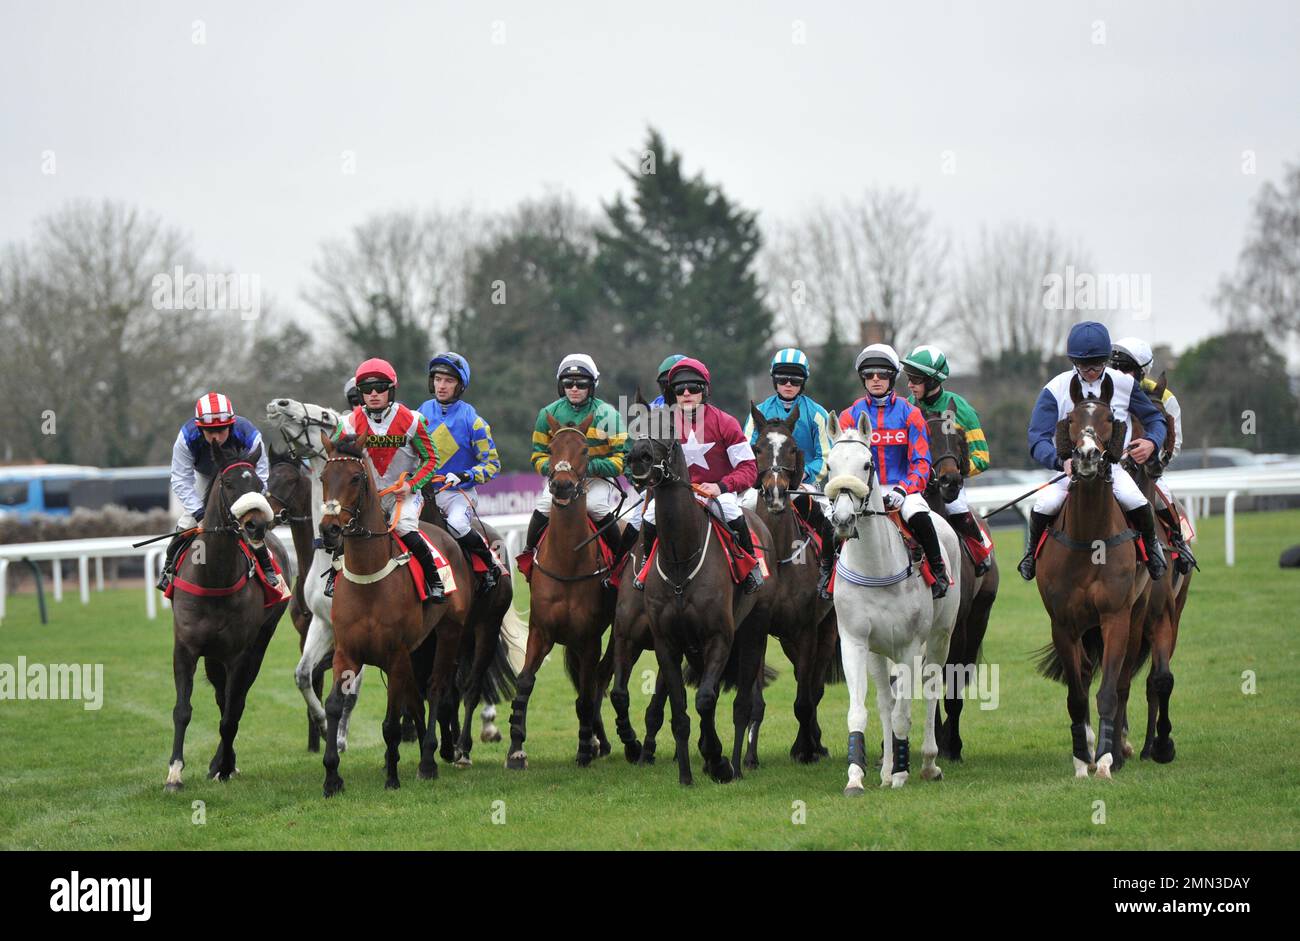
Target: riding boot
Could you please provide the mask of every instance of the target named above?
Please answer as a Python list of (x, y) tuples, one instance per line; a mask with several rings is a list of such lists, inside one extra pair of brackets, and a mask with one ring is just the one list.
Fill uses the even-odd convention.
[(1141, 536), (1146, 547), (1148, 572), (1153, 580), (1158, 580), (1166, 573), (1167, 565), (1162, 546), (1155, 532), (1155, 519), (1154, 510), (1149, 502), (1125, 513), (1127, 520)]
[(418, 531), (413, 531), (409, 533), (401, 534), (399, 538), (403, 544), (419, 563), (425, 574), (427, 601), (437, 604), (441, 604), (447, 601), (443, 585), (437, 571), (432, 551)]
[(478, 594), (487, 594), (497, 587), (498, 581), (496, 570), (496, 561), (491, 551), (483, 537), (479, 532), (471, 527), (464, 535), (454, 538), (468, 558), (476, 556), (482, 560), (486, 567), (482, 575), (478, 590)]
[[(948, 519), (950, 524), (960, 537), (964, 537), (979, 544), (983, 545), (983, 533), (971, 511), (951, 515)], [(974, 572), (975, 578), (986, 574), (991, 566), (991, 557), (986, 555), (981, 561), (975, 564)]]
[(1157, 513), (1168, 529), (1171, 548), (1178, 552), (1179, 556), (1175, 563), (1175, 569), (1178, 574), (1187, 574), (1197, 564), (1194, 556), (1182, 535), (1181, 525), (1174, 514), (1171, 507), (1164, 505)]
[(1038, 544), (1043, 534), (1054, 518), (1053, 514), (1043, 514), (1031, 510), (1031, 515), (1026, 554), (1019, 564), (1018, 569), (1024, 580), (1033, 581), (1036, 571), (1036, 553)]
[[(644, 558), (648, 559), (657, 538), (657, 532), (654, 524), (644, 520), (641, 531), (643, 543), (643, 554)], [(636, 590), (640, 591), (644, 590), (644, 582), (638, 577), (634, 576), (633, 586)]]
[(166, 551), (164, 564), (156, 585), (158, 590), (165, 591), (169, 585), (172, 577), (175, 559), (176, 555), (180, 548), (186, 541), (179, 532), (172, 537)]
[(549, 521), (547, 516), (534, 509), (528, 528), (523, 552), (533, 552), (541, 538), (542, 533)]
[[(747, 522), (743, 514), (735, 520), (727, 521), (727, 525), (736, 538), (737, 544), (751, 556), (756, 554)], [(755, 565), (750, 571), (742, 585), (744, 594), (750, 594), (756, 591), (761, 587), (763, 580), (759, 565)]]
[(948, 578), (935, 528), (928, 512), (917, 512), (906, 523), (921, 544), (935, 580), (931, 587), (932, 599), (942, 598), (948, 591)]
[(823, 600), (832, 600), (832, 594), (830, 590), (830, 584), (840, 546), (828, 521), (823, 521), (820, 534), (822, 541), (822, 549), (819, 561), (819, 580), (817, 589), (819, 598)]
[(260, 546), (253, 547), (254, 555), (266, 578), (267, 583), (272, 587), (277, 587), (281, 580), (276, 574), (269, 547), (264, 541)]

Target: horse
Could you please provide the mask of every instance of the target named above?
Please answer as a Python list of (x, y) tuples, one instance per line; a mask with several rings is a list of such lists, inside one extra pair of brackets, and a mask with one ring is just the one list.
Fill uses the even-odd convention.
[[(646, 434), (633, 442), (626, 462), (636, 481), (654, 489), (659, 546), (644, 585), (644, 604), (661, 677), (667, 682), (680, 784), (693, 784), (689, 750), (690, 721), (684, 688), (693, 677), (698, 683), (695, 704), (700, 723), (699, 747), (706, 772), (717, 783), (726, 783), (741, 775), (741, 749), (753, 717), (754, 688), (762, 681), (768, 622), (760, 617), (749, 618), (761, 605), (768, 609), (779, 585), (774, 572), (754, 594), (746, 595), (733, 582), (723, 546), (710, 554), (711, 543), (718, 540), (708, 510), (701, 506), (694, 495), (684, 452), (675, 434), (665, 441)], [(736, 688), (733, 715), (735, 731), (731, 761), (726, 758), (714, 724), (719, 688)], [(745, 513), (757, 546), (761, 544), (770, 554), (772, 541), (766, 526), (752, 512)], [(682, 673), (684, 655), (692, 678)]]
[[(292, 622), (299, 636), (300, 655), (304, 647), (313, 616), (306, 600), (305, 585), (315, 552), (312, 507), (312, 475), (292, 450), (282, 451), (271, 445), (270, 450), (270, 466), (266, 495), (278, 522), (287, 524), (291, 530), (297, 563), (297, 576), (288, 610)], [(319, 752), (320, 729), (308, 710), (308, 752)], [(328, 663), (327, 657), (314, 670), (311, 677), (312, 687), (318, 699), (322, 694), (324, 673)]]
[[(930, 674), (946, 662), (961, 595), (961, 568), (954, 563), (960, 550), (955, 533), (942, 517), (933, 520), (947, 570), (957, 581), (941, 599), (933, 599), (897, 527), (887, 517), (873, 459), (870, 420), (863, 413), (855, 429), (832, 428), (832, 446), (825, 459), (829, 477), (825, 490), (832, 507), (831, 523), (843, 546), (836, 568), (834, 596), (843, 665), (849, 695), (848, 779), (845, 796), (861, 796), (865, 791), (868, 672), (875, 680), (883, 733), (881, 786), (903, 788), (910, 775), (911, 699), (921, 678), (926, 707), (921, 778), (928, 780), (942, 780), (935, 729), (939, 694), (931, 689)], [(902, 668), (897, 691), (891, 686), (890, 660)]]
[(538, 669), (557, 641), (565, 646), (564, 666), (578, 694), (575, 705), (579, 728), (576, 764), (587, 768), (593, 759), (611, 752), (599, 716), (602, 693), (599, 677), (601, 638), (614, 615), (614, 595), (601, 582), (608, 573), (597, 541), (590, 538), (585, 489), (588, 466), (586, 433), (594, 416), (589, 416), (577, 425), (561, 425), (548, 414), (551, 435), (548, 486), (552, 495), (552, 512), (542, 543), (537, 547), (531, 584), (527, 650), (517, 681), (510, 722), (512, 736), (505, 767), (512, 770), (527, 770), (528, 764), (525, 748), (527, 712)]
[[(989, 569), (981, 576), (975, 577), (975, 566), (968, 551), (962, 551), (961, 556), (960, 600), (944, 675), (953, 678), (953, 683), (946, 682), (942, 711), (936, 715), (936, 734), (940, 757), (954, 761), (962, 761), (963, 741), (960, 734), (960, 721), (963, 708), (963, 690), (967, 681), (973, 679), (981, 649), (1000, 584), (1000, 574), (995, 556), (989, 555)], [(927, 421), (931, 453), (932, 471), (923, 494), (934, 516), (948, 519), (946, 505), (956, 499), (962, 488), (970, 462), (964, 433), (944, 417), (938, 416)]]
[[(1126, 757), (1116, 732), (1123, 732), (1120, 691), (1128, 685), (1139, 654), (1150, 577), (1138, 558), (1137, 535), (1129, 526), (1113, 493), (1107, 464), (1120, 462), (1125, 435), (1125, 423), (1114, 418), (1110, 405), (1114, 385), (1109, 375), (1103, 379), (1100, 398), (1084, 398), (1078, 376), (1073, 377), (1069, 388), (1074, 408), (1057, 427), (1058, 453), (1071, 458), (1071, 493), (1042, 545), (1036, 572), (1040, 597), (1051, 620), (1052, 642), (1039, 653), (1038, 672), (1067, 686), (1067, 706), (1071, 720), (1072, 758), (1076, 778), (1086, 778), (1093, 766), (1098, 778), (1109, 780), (1123, 765)], [(1100, 664), (1103, 678), (1096, 698), (1099, 723), (1094, 756), (1088, 697), (1094, 669)]]
[[(770, 531), (778, 550), (775, 568), (780, 572), (781, 590), (773, 599), (768, 617), (770, 634), (777, 638), (794, 667), (797, 686), (794, 710), (800, 728), (789, 754), (798, 763), (814, 763), (830, 753), (822, 744), (817, 712), (827, 682), (841, 682), (837, 624), (833, 602), (820, 598), (817, 589), (819, 574), (814, 536), (801, 525), (792, 501), (800, 499), (798, 487), (804, 476), (804, 458), (793, 437), (800, 410), (797, 404), (784, 420), (768, 419), (750, 403), (758, 444), (757, 515)], [(749, 734), (756, 752), (757, 726)], [(833, 546), (823, 546), (821, 552), (833, 552)]]
[(284, 572), (289, 572), (289, 560), (281, 542), (267, 530), (267, 521), (256, 512), (239, 511), (245, 519), (236, 519), (234, 507), (250, 502), (266, 505), (256, 467), (262, 453), (260, 444), (250, 453), (211, 444), (216, 469), (205, 502), (204, 525), (175, 570), (173, 606), (173, 666), (176, 700), (173, 712), (174, 740), (165, 787), (170, 793), (182, 789), (184, 735), (192, 715), (191, 698), (198, 657), (204, 658), (205, 672), (213, 687), (220, 716), (220, 743), (209, 765), (209, 776), (225, 782), (237, 771), (234, 743), (249, 691), (257, 676), (270, 640), (288, 603), (287, 599), (267, 606), (262, 585), (250, 575), (250, 563), (243, 542), (266, 543)]
[[(444, 730), (441, 758), (461, 768), (471, 767), (472, 716), (480, 701), (485, 699), (482, 740), (486, 742), (501, 741), (501, 734), (494, 722), (496, 704), (515, 696), (517, 676), (511, 661), (511, 650), (520, 648), (528, 629), (513, 607), (513, 589), (509, 565), (502, 565), (496, 587), (486, 594), (474, 596), (465, 639), (461, 646), (456, 680), (448, 689), (438, 713), (438, 720)], [(427, 488), (420, 519), (447, 532), (445, 517), (437, 505), (431, 488)], [(496, 554), (504, 544), (497, 531), (475, 515), (474, 526)], [(464, 701), (464, 725), (458, 719), (459, 704)]]
[[(294, 673), (294, 680), (306, 703), (310, 717), (321, 736), (325, 733), (327, 718), (321, 698), (323, 684), (317, 685), (316, 678), (334, 647), (331, 598), (325, 594), (326, 578), (333, 566), (333, 554), (320, 546), (313, 554), (310, 567), (302, 580), (304, 599), (311, 618)], [(281, 397), (266, 404), (266, 416), (269, 423), (279, 431), (291, 453), (308, 463), (310, 470), (313, 530), (319, 530), (323, 501), (320, 476), (325, 466), (327, 441), (340, 422), (338, 414), (328, 408)], [(358, 670), (357, 675), (351, 678), (339, 724), (338, 751), (346, 751), (349, 723), (363, 680), (363, 670)]]
[[(1140, 757), (1165, 764), (1174, 760), (1175, 750), (1168, 709), (1175, 680), (1170, 665), (1176, 644), (1182, 614), (1187, 600), (1192, 572), (1180, 575), (1171, 565), (1168, 577), (1151, 583), (1138, 658), (1133, 673), (1137, 673), (1149, 657), (1150, 665), (1146, 686), (1148, 712), (1146, 734)], [(1123, 462), (1144, 495), (1153, 505), (1162, 498), (1155, 487), (1175, 446), (1175, 424), (1167, 420), (1168, 435), (1163, 452), (1138, 466), (1127, 455)], [(1132, 750), (1127, 741), (1127, 707), (1129, 688), (1127, 684), (1120, 691), (1121, 724), (1125, 756), (1130, 755)], [(1161, 400), (1166, 387), (1166, 376), (1162, 374), (1150, 399), (1164, 413)], [(1132, 436), (1137, 439), (1142, 433), (1142, 423), (1134, 415)], [(1179, 518), (1178, 508), (1174, 507), (1174, 518)]]
[[(401, 787), (397, 771), (403, 711), (412, 714), (421, 743), (420, 779), (436, 778), (437, 723), (431, 720), (426, 729), (420, 691), (425, 675), (430, 718), (434, 718), (443, 694), (453, 680), (460, 646), (473, 602), (469, 567), (450, 534), (426, 525), (420, 527), (448, 563), (454, 587), (445, 604), (421, 603), (404, 564), (411, 557), (388, 527), (372, 470), (355, 435), (344, 435), (335, 443), (324, 441), (325, 468), (321, 475), (324, 502), (319, 531), (327, 549), (343, 544), (342, 569), (336, 583), (333, 601), (334, 631), (333, 686), (325, 707), (328, 720), (323, 763), (325, 768), (324, 796), (328, 798), (345, 787), (339, 772), (338, 726), (349, 685), (364, 663), (378, 666), (388, 677), (388, 706), (382, 728), (385, 743), (386, 789)], [(415, 661), (431, 664), (429, 672), (416, 668)]]

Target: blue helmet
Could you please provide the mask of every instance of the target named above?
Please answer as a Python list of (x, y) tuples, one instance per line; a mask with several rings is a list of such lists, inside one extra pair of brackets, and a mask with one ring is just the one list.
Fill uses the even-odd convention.
[(436, 372), (452, 375), (460, 381), (462, 387), (457, 395), (462, 395), (468, 389), (471, 374), (470, 367), (466, 359), (458, 353), (448, 351), (437, 354), (430, 360), (428, 368), (429, 376), (429, 387), (431, 394), (434, 390), (433, 377)]
[(1070, 331), (1067, 344), (1067, 354), (1070, 359), (1108, 359), (1111, 354), (1111, 340), (1107, 327), (1099, 322), (1085, 321), (1074, 325)]
[(779, 373), (796, 373), (802, 375), (806, 381), (810, 375), (810, 369), (808, 357), (802, 350), (795, 348), (784, 348), (776, 352), (770, 363), (770, 373), (773, 377)]

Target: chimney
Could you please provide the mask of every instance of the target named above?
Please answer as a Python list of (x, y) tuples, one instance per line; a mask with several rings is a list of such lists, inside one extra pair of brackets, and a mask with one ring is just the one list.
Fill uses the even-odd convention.
[(860, 321), (860, 342), (863, 347), (873, 344), (885, 342), (884, 325), (877, 321), (874, 310), (869, 318)]

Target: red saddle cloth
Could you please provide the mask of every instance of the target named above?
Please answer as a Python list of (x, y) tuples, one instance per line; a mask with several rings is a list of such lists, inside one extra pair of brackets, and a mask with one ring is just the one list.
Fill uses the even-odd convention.
[[(901, 513), (890, 513), (889, 517), (897, 526), (913, 564), (918, 566), (924, 583), (928, 586), (932, 586), (936, 580), (928, 560), (925, 556), (923, 548), (901, 518)], [(833, 595), (837, 579), (838, 567), (832, 569), (832, 574), (828, 586), (828, 591)], [(956, 583), (951, 571), (947, 571), (947, 578), (950, 586)]]
[[(515, 557), (516, 566), (527, 582), (531, 583), (535, 559), (535, 553), (540, 552), (541, 546), (550, 534), (549, 524), (543, 531), (533, 552), (523, 551)], [(618, 528), (614, 526), (596, 539), (600, 548), (602, 563), (602, 567), (607, 569), (612, 566), (614, 558), (614, 551), (607, 542), (607, 534), (611, 532), (618, 536)], [(589, 532), (595, 533), (597, 528), (595, 521), (588, 517), (587, 521)], [(618, 576), (616, 572), (611, 578), (611, 584), (616, 587), (618, 583)]]
[(822, 537), (815, 527), (810, 523), (798, 509), (797, 505), (792, 502), (791, 507), (794, 511), (795, 517), (801, 528), (810, 538), (810, 544), (814, 547), (815, 553), (815, 557), (819, 558), (824, 550)]
[[(438, 573), (442, 583), (445, 595), (449, 596), (457, 590), (454, 573), (449, 561), (422, 530), (420, 535), (432, 553)], [(423, 569), (414, 554), (410, 554), (406, 566), (412, 577), (417, 596), (421, 602), (426, 600), (427, 594)], [(407, 553), (407, 549), (396, 536), (392, 536), (393, 541), (402, 553)]]
[(991, 532), (985, 520), (978, 516), (974, 516), (977, 524), (985, 536), (985, 540), (977, 540), (971, 537), (959, 536), (973, 562), (978, 565), (993, 554)]
[[(765, 553), (754, 531), (750, 528), (751, 539), (756, 548), (756, 555), (751, 555), (738, 545), (729, 527), (710, 514), (709, 519), (714, 533), (718, 538), (725, 552), (733, 582), (739, 584), (744, 581), (755, 566), (759, 566), (764, 578), (769, 574)], [(637, 581), (644, 583), (655, 557), (660, 542), (657, 537), (637, 577)]]
[[(266, 575), (249, 546), (241, 540), (238, 544), (246, 558), (249, 568), (233, 585), (215, 588), (196, 585), (174, 575), (164, 592), (164, 597), (171, 600), (177, 588), (188, 594), (203, 597), (223, 597), (235, 594), (243, 588), (249, 579), (250, 572), (254, 575), (264, 594), (264, 609), (288, 600), (291, 596), (280, 565), (274, 554), (270, 555), (274, 572), (279, 579), (279, 586), (273, 587), (268, 583)], [(191, 548), (188, 546), (178, 554), (172, 571), (179, 573), (182, 563)]]

